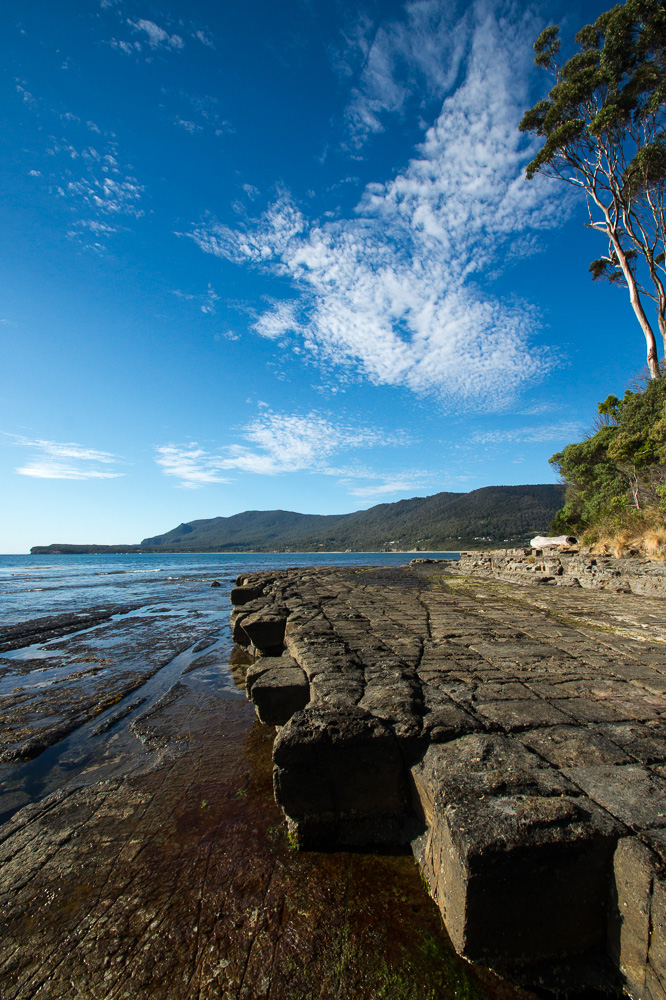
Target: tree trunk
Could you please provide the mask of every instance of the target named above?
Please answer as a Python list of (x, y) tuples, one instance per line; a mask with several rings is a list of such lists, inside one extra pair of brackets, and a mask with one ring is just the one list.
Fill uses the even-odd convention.
[(655, 336), (652, 328), (643, 308), (636, 282), (623, 249), (610, 224), (610, 220), (607, 213), (605, 213), (611, 242), (615, 251), (626, 282), (629, 290), (630, 300), (634, 312), (644, 334), (646, 343), (647, 363), (651, 379), (661, 378), (661, 373)]

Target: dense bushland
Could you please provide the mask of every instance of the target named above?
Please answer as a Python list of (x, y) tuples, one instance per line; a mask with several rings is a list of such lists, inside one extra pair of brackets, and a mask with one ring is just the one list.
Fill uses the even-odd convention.
[(570, 444), (549, 460), (559, 471), (566, 486), (565, 505), (557, 514), (551, 526), (551, 534), (574, 533), (588, 544), (607, 543), (619, 550), (635, 546), (653, 555), (666, 541), (666, 378), (651, 380), (646, 386), (626, 391), (622, 400), (612, 395), (600, 404), (596, 432), (581, 442)]

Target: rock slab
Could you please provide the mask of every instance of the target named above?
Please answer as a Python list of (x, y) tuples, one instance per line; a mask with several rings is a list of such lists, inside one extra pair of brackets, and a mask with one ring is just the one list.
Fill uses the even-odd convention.
[(616, 586), (601, 594), (580, 588), (508, 587), (490, 578), (451, 590), (442, 579), (415, 567), (391, 570), (293, 570), (240, 578), (237, 585), (249, 601), (231, 613), (251, 649), (260, 648), (243, 625), (249, 614), (257, 636), (277, 619), (284, 622), (282, 645), (267, 649), (248, 671), (247, 692), (261, 718), (278, 726), (273, 758), (275, 798), (285, 813), (293, 841), (305, 849), (411, 844), (456, 949), (468, 959), (498, 969), (542, 976), (544, 963), (561, 970), (578, 955), (606, 954), (632, 994), (650, 1000), (666, 997), (666, 862), (666, 605), (662, 597), (633, 595)]

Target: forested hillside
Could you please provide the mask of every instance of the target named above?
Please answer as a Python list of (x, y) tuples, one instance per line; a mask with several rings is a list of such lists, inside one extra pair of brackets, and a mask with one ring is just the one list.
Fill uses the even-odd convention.
[(440, 493), (424, 498), (413, 498), (344, 515), (310, 515), (284, 511), (249, 511), (229, 517), (221, 517), (185, 523), (164, 534), (144, 539), (140, 547), (174, 551), (318, 551), (403, 549), (442, 550), (497, 544), (523, 544), (535, 533), (544, 531), (563, 502), (562, 489), (556, 484), (503, 487), (487, 487), (468, 493)]

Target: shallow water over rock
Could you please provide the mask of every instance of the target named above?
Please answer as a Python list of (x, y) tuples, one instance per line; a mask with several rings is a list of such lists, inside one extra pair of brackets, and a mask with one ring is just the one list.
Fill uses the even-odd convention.
[(440, 998), (518, 995), (490, 975), (484, 981), (452, 952), (436, 909), (426, 894), (411, 855), (295, 852), (288, 843), (282, 816), (272, 799), (271, 762), (272, 730), (255, 722), (253, 710), (243, 699), (205, 693), (184, 681), (135, 726), (147, 747), (163, 752), (161, 761), (138, 775), (127, 774), (68, 788), (22, 810), (1, 831), (3, 919), (0, 934), (0, 983), (6, 1000), (34, 997), (174, 998), (312, 998)]
[(7, 650), (2, 660), (4, 698), (0, 698), (6, 758), (0, 769), (0, 856), (0, 995), (6, 1000), (83, 997), (87, 1000), (221, 998), (305, 1000), (316, 997), (340, 1000), (518, 997), (520, 993), (491, 974), (474, 971), (452, 951), (437, 910), (426, 893), (411, 854), (318, 853), (294, 851), (288, 840), (282, 814), (273, 801), (271, 755), (274, 730), (258, 723), (243, 691), (247, 658), (233, 649), (227, 624), (227, 592), (200, 581), (198, 591), (171, 603), (152, 604), (24, 648), (18, 656)]

